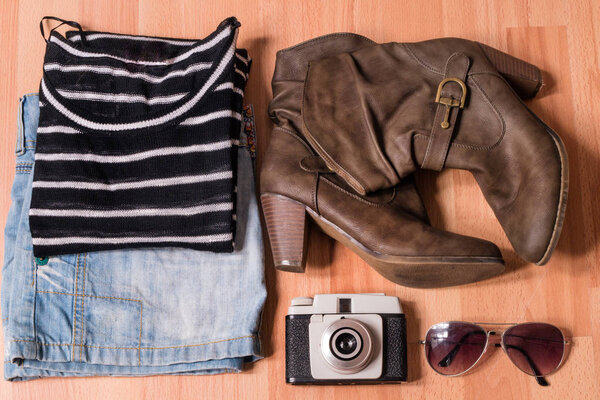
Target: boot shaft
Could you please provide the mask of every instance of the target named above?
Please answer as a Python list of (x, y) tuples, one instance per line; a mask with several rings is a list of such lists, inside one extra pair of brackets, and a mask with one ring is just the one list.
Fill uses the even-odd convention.
[(529, 110), (514, 89), (526, 97), (534, 95), (542, 84), (539, 69), (481, 44), (463, 39), (447, 38), (415, 43), (393, 43), (371, 46), (352, 52), (342, 53), (310, 63), (303, 94), (302, 119), (303, 134), (330, 169), (343, 178), (358, 193), (364, 194), (395, 186), (419, 167), (439, 171), (444, 167), (464, 169), (471, 171), (514, 248), (526, 260), (540, 264), (547, 262), (558, 240), (565, 212), (568, 187), (568, 165), (566, 151), (560, 137)]
[(310, 62), (340, 53), (353, 51), (377, 44), (366, 37), (350, 33), (336, 33), (315, 38), (276, 52), (276, 63), (272, 83), (273, 98), (269, 105), (269, 116), (277, 126), (297, 132), (301, 132), (302, 124), (301, 120), (302, 96), (307, 72)]
[[(466, 148), (483, 151), (493, 148), (502, 140), (506, 130), (505, 115), (521, 108), (520, 101), (488, 56), (492, 54), (501, 67), (508, 71), (514, 59), (506, 54), (507, 61), (503, 63), (498, 51), (469, 40), (447, 38), (415, 43), (388, 43), (361, 49), (351, 53), (342, 53), (312, 63), (307, 75), (303, 98), (303, 120), (305, 136), (332, 169), (343, 176), (360, 194), (394, 186), (404, 177), (414, 172), (419, 166), (439, 170), (444, 166), (476, 170), (463, 157), (453, 158), (449, 153), (455, 148)], [(541, 75), (535, 66), (524, 63), (520, 71), (526, 71), (537, 89), (541, 83)], [(527, 112), (520, 112), (520, 124), (537, 123)], [(525, 95), (530, 96), (535, 91), (521, 82), (530, 82), (523, 78), (519, 82)], [(498, 110), (498, 96), (506, 97), (501, 101), (507, 110)], [(426, 144), (425, 151), (411, 151), (415, 140), (420, 145), (414, 148), (419, 150)], [(445, 78), (451, 78), (450, 82), (440, 85)], [(443, 103), (456, 103), (449, 106)]]
[[(311, 187), (315, 185), (315, 172), (319, 172), (319, 166), (312, 168), (308, 165), (302, 166), (302, 160), (306, 158), (305, 164), (311, 164), (310, 157), (316, 154), (302, 135), (302, 98), (306, 75), (310, 62), (329, 56), (344, 52), (352, 51), (376, 44), (371, 40), (359, 35), (348, 33), (337, 33), (316, 38), (277, 52), (275, 69), (272, 81), (273, 98), (269, 105), (269, 115), (276, 126), (271, 137), (261, 172), (261, 192), (290, 193), (292, 199), (315, 206)], [(330, 172), (323, 163), (324, 172)]]

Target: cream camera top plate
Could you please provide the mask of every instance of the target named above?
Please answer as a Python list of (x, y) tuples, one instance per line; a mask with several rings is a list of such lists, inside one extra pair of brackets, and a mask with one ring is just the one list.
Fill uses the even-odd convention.
[[(399, 314), (403, 313), (399, 300), (396, 296), (387, 296), (382, 293), (367, 293), (363, 294), (318, 294), (313, 297), (297, 297), (292, 300), (288, 312), (289, 315), (305, 314), (337, 314), (342, 312), (356, 314), (374, 313), (383, 314)], [(344, 307), (348, 306), (350, 309), (340, 310), (340, 303)], [(350, 300), (348, 301), (339, 301), (341, 300)]]

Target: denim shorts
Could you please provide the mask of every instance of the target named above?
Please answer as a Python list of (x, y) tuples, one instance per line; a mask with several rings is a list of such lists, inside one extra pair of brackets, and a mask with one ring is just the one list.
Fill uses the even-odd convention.
[(238, 153), (237, 220), (235, 252), (221, 254), (176, 248), (131, 249), (73, 254), (40, 259), (33, 256), (28, 214), (30, 206), (39, 105), (38, 95), (30, 94), (20, 100), (18, 124), (16, 173), (11, 195), (12, 200), (5, 231), (5, 253), (2, 273), (1, 304), (4, 335), (4, 377), (9, 380), (21, 380), (52, 376), (191, 374), (210, 374), (241, 371), (243, 364), (261, 358), (259, 332), (261, 313), (266, 297), (261, 226), (255, 194), (253, 165), (243, 134)]

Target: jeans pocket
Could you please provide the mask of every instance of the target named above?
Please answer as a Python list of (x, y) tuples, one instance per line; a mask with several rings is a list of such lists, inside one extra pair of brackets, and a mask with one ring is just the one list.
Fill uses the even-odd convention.
[(61, 347), (61, 351), (53, 352), (46, 350), (44, 360), (102, 363), (121, 365), (136, 365), (140, 364), (141, 350), (143, 307), (142, 300), (132, 296), (121, 295), (112, 290), (97, 292), (98, 282), (93, 281), (97, 276), (106, 277), (97, 269), (98, 265), (91, 265), (94, 253), (77, 254), (56, 256), (41, 260), (36, 259), (36, 294), (35, 321), (36, 341), (43, 347)]

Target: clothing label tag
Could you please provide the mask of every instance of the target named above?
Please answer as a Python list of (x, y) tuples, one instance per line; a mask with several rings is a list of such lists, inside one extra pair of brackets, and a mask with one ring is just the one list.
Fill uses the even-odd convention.
[(253, 104), (243, 105), (243, 110), (242, 114), (243, 118), (243, 131), (246, 136), (246, 141), (245, 145), (247, 146), (253, 161), (256, 157), (256, 136), (254, 115)]

